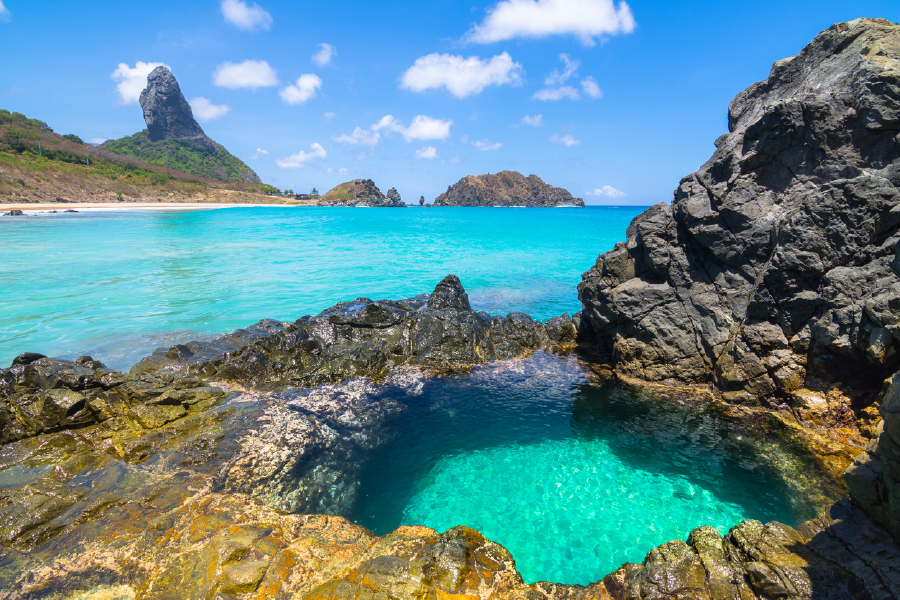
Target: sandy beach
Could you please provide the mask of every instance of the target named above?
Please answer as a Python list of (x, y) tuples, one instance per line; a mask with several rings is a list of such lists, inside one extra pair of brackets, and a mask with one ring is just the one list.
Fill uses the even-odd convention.
[(292, 204), (276, 203), (267, 204), (259, 203), (223, 203), (191, 202), (75, 202), (64, 203), (49, 202), (45, 203), (16, 203), (0, 204), (0, 214), (14, 210), (21, 210), (26, 213), (30, 213), (54, 211), (62, 212), (69, 209), (81, 211), (110, 211), (133, 210), (207, 210), (236, 207), (284, 206), (297, 206)]

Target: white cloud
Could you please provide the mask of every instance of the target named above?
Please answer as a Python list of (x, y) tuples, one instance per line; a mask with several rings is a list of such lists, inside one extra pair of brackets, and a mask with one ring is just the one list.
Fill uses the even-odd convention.
[(605, 186), (586, 192), (586, 196), (604, 196), (612, 198), (621, 198), (626, 196), (625, 193), (609, 185), (605, 185)]
[(322, 43), (318, 45), (320, 50), (310, 58), (319, 66), (323, 67), (329, 64), (333, 56), (337, 54), (335, 47), (326, 43)]
[(361, 129), (360, 127), (356, 127), (352, 134), (342, 134), (339, 136), (332, 136), (332, 139), (336, 142), (352, 145), (368, 145), (373, 146), (377, 144), (380, 138), (380, 133), (373, 131), (370, 129)]
[(250, 160), (256, 160), (260, 158), (270, 156), (270, 152), (267, 151), (258, 147), (255, 153), (246, 158)]
[(286, 158), (277, 159), (276, 164), (279, 168), (288, 169), (293, 169), (308, 168), (307, 163), (313, 160), (323, 160), (327, 157), (327, 153), (321, 145), (317, 143), (311, 143), (312, 152), (301, 151)]
[(534, 127), (538, 127), (542, 126), (542, 116), (543, 115), (539, 114), (534, 116), (527, 115), (523, 118), (521, 122), (526, 125)]
[(520, 37), (529, 38), (538, 38), (554, 35), (576, 35), (586, 47), (594, 45), (596, 37), (632, 32), (636, 25), (630, 7), (623, 0), (616, 6), (613, 0), (504, 0), (489, 9), (485, 21), (468, 32), (465, 39), (478, 43), (492, 43)]
[(566, 53), (560, 53), (559, 58), (564, 62), (565, 67), (562, 73), (557, 70), (555, 70), (545, 78), (545, 85), (550, 86), (558, 86), (562, 85), (572, 76), (576, 73), (578, 68), (580, 65), (580, 61), (572, 61)]
[(93, 145), (97, 145), (101, 144), (110, 138), (96, 137), (91, 137), (93, 138), (89, 138), (88, 143), (92, 144)]
[(279, 94), (284, 102), (292, 105), (301, 104), (316, 96), (316, 91), (322, 86), (322, 81), (316, 74), (303, 74), (292, 84), (280, 90)]
[(265, 60), (246, 60), (240, 63), (225, 62), (217, 66), (213, 76), (213, 81), (216, 86), (232, 89), (245, 88), (255, 90), (260, 87), (271, 87), (277, 85), (278, 81), (276, 71), (270, 67)]
[(251, 31), (259, 29), (269, 30), (273, 22), (272, 16), (255, 2), (250, 6), (245, 2), (241, 0), (221, 0), (220, 9), (226, 21), (239, 28), (247, 31)]
[(561, 137), (555, 133), (549, 137), (551, 143), (564, 145), (570, 147), (577, 145), (581, 143), (581, 141), (568, 134)]
[(194, 116), (199, 120), (204, 122), (214, 120), (223, 117), (231, 110), (229, 106), (225, 104), (221, 105), (215, 105), (209, 100), (203, 97), (195, 97), (189, 101)]
[(134, 68), (130, 67), (125, 63), (119, 63), (118, 68), (111, 74), (111, 78), (118, 82), (116, 89), (120, 97), (120, 103), (125, 105), (129, 104), (138, 103), (140, 94), (147, 85), (147, 77), (157, 66), (164, 66), (169, 67), (163, 63), (157, 62), (146, 63), (142, 61), (137, 61)]
[(342, 175), (347, 174), (349, 173), (349, 169), (343, 167), (336, 170), (330, 167), (329, 166), (325, 173), (332, 174), (336, 173)]
[(467, 57), (434, 53), (418, 58), (414, 63), (402, 76), (400, 87), (416, 92), (444, 88), (457, 98), (464, 98), (470, 95), (480, 93), (486, 86), (510, 84), (516, 85), (521, 83), (521, 76), (524, 72), (522, 65), (513, 61), (507, 51), (488, 60), (483, 60), (475, 56)]
[(415, 156), (418, 159), (433, 159), (437, 157), (437, 150), (435, 147), (427, 146), (421, 149), (416, 151)]
[(361, 161), (366, 159), (368, 155), (367, 154), (365, 151), (363, 151), (357, 156), (357, 160)]
[(585, 93), (589, 96), (594, 99), (602, 98), (603, 94), (602, 91), (596, 81), (593, 77), (585, 77), (581, 82), (581, 86)]
[(564, 99), (578, 100), (580, 99), (580, 95), (576, 89), (570, 86), (563, 86), (558, 88), (546, 88), (538, 91), (531, 97), (534, 99), (544, 101), (556, 101)]
[(450, 120), (442, 120), (423, 115), (417, 115), (413, 120), (409, 128), (404, 130), (401, 125), (397, 130), (403, 135), (405, 140), (409, 142), (416, 139), (420, 140), (445, 139), (450, 135), (450, 127), (454, 121)]
[(446, 162), (449, 162), (451, 164), (456, 164), (460, 162), (460, 159), (457, 157), (452, 157)]
[(406, 142), (418, 140), (446, 139), (450, 134), (450, 127), (454, 121), (437, 119), (424, 115), (416, 115), (409, 127), (403, 126), (402, 122), (396, 119), (391, 115), (386, 115), (367, 129), (356, 127), (352, 134), (344, 134), (332, 137), (333, 141), (354, 145), (376, 145), (380, 139), (382, 130), (402, 134)]
[(10, 21), (11, 15), (8, 9), (4, 5), (2, 0), (0, 0), (0, 20), (5, 21)]
[(337, 116), (335, 112), (328, 111), (330, 112), (324, 112), (323, 117), (325, 118), (326, 122), (330, 122), (332, 120)]
[(494, 143), (489, 142), (486, 138), (485, 140), (481, 140), (475, 141), (471, 143), (475, 148), (481, 151), (489, 151), (496, 150), (502, 147), (503, 143), (496, 142)]

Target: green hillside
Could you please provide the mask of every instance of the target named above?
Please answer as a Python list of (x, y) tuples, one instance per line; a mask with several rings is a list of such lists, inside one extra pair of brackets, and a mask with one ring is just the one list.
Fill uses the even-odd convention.
[(147, 129), (131, 136), (105, 142), (100, 147), (118, 154), (131, 156), (152, 164), (170, 168), (218, 181), (229, 182), (261, 183), (259, 177), (242, 161), (230, 153), (222, 146), (208, 139), (171, 139), (154, 142), (150, 141)]

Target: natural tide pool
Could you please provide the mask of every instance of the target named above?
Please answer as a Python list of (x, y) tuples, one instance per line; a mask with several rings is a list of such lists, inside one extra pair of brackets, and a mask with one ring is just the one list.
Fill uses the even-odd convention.
[[(819, 508), (789, 485), (784, 464), (802, 462), (768, 440), (755, 440), (712, 413), (680, 406), (615, 385), (592, 382), (576, 359), (538, 353), (532, 358), (479, 367), (467, 375), (428, 380), (419, 394), (398, 396), (409, 408), (392, 424), (393, 440), (365, 461), (358, 498), (350, 518), (382, 535), (401, 525), (424, 525), (442, 532), (458, 524), (473, 527), (510, 550), (527, 584), (540, 580), (574, 584), (594, 583), (626, 562), (641, 562), (648, 550), (673, 539), (685, 539), (693, 528), (710, 524), (724, 534), (743, 519), (774, 520), (795, 525), (816, 515)], [(821, 496), (836, 496), (824, 481), (819, 481)]]
[(575, 287), (600, 254), (624, 239), (627, 225), (645, 207), (533, 208), (408, 208), (404, 209), (244, 207), (202, 211), (103, 211), (0, 217), (0, 365), (7, 365), (20, 352), (31, 351), (68, 359), (86, 353), (114, 368), (126, 369), (158, 347), (227, 332), (267, 318), (293, 321), (305, 314), (316, 314), (338, 302), (365, 296), (374, 299), (399, 299), (429, 292), (448, 272), (459, 275), (474, 307), (497, 315), (519, 310), (541, 320), (580, 308)]

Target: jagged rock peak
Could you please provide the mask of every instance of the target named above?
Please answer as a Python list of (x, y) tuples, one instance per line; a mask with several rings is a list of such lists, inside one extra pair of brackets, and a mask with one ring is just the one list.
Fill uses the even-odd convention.
[(468, 297), (457, 275), (450, 274), (437, 284), (436, 288), (430, 296), (428, 302), (428, 307), (435, 310), (443, 310), (452, 309), (470, 311), (471, 308)]
[(205, 134), (193, 116), (191, 108), (181, 91), (178, 83), (171, 71), (165, 66), (159, 66), (149, 74), (147, 87), (140, 93), (140, 102), (151, 141), (159, 141), (174, 138), (206, 138)]
[(551, 186), (536, 175), (523, 176), (520, 172), (507, 170), (496, 174), (470, 175), (461, 179), (435, 200), (434, 206), (515, 206), (538, 207), (573, 206), (584, 206), (583, 198), (575, 198), (565, 189)]
[(900, 279), (891, 266), (900, 238), (900, 43), (900, 26), (884, 19), (860, 19), (830, 26), (795, 56), (774, 63), (769, 77), (740, 93), (729, 105), (729, 133), (718, 137), (714, 154), (699, 170), (681, 180), (671, 206), (660, 202), (634, 219), (627, 232), (627, 240), (601, 256), (579, 284), (579, 296), (584, 306), (581, 336), (612, 356), (620, 369), (647, 380), (675, 380), (714, 383), (730, 401), (802, 407), (801, 388), (818, 389), (824, 380), (877, 390), (885, 376), (900, 365)]

